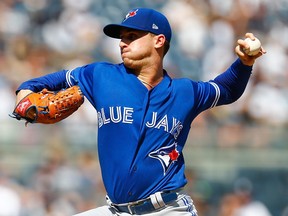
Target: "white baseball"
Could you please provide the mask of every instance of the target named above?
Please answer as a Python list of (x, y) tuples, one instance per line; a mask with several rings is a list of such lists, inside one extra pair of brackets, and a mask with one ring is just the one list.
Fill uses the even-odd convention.
[(255, 40), (249, 39), (251, 38), (246, 38), (245, 41), (249, 44), (249, 48), (248, 49), (244, 49), (244, 51), (247, 55), (252, 56), (256, 55), (260, 52), (261, 46), (261, 41), (260, 43), (259, 39), (255, 38)]

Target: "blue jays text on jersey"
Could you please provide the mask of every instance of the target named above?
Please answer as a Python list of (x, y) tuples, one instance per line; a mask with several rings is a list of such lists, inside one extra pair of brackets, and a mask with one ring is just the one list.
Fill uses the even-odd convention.
[(187, 183), (184, 174), (184, 160), (182, 151), (184, 147), (193, 119), (203, 111), (215, 106), (232, 103), (242, 95), (249, 79), (253, 67), (243, 65), (238, 58), (227, 70), (209, 82), (197, 82), (186, 78), (172, 79), (164, 70), (164, 78), (159, 84), (150, 90), (145, 87), (132, 72), (122, 64), (113, 64), (101, 62), (85, 65), (69, 71), (64, 70), (29, 80), (21, 84), (17, 91), (21, 89), (29, 89), (36, 92), (46, 88), (50, 90), (56, 90), (78, 84), (84, 95), (95, 108), (98, 114), (98, 151), (104, 185), (112, 202), (117, 203), (125, 203), (145, 198), (159, 191), (176, 189), (182, 187)]
[[(118, 107), (109, 107), (109, 113), (105, 113), (104, 108), (100, 108), (102, 109), (98, 112), (98, 120), (99, 128), (106, 124), (114, 123), (115, 124), (120, 123), (133, 124), (133, 108), (117, 106)], [(182, 123), (175, 118), (174, 118), (170, 121), (168, 120), (168, 116), (164, 115), (161, 119), (157, 120), (157, 118), (158, 112), (154, 112), (153, 111), (151, 120), (146, 122), (145, 124), (147, 127), (160, 129), (161, 128), (175, 137), (173, 138), (177, 139), (178, 135), (179, 135), (181, 130), (183, 127)]]

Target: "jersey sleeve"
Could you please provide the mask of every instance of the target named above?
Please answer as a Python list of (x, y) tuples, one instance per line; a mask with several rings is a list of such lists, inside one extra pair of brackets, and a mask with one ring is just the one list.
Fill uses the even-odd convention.
[(69, 86), (78, 85), (79, 85), (81, 90), (85, 96), (90, 102), (93, 105), (95, 105), (95, 103), (93, 99), (93, 84), (94, 78), (93, 78), (95, 74), (94, 72), (95, 70), (95, 64), (89, 64), (91, 65), (87, 65), (70, 70), (66, 72), (66, 81)]
[(197, 93), (195, 97), (196, 107), (197, 113), (199, 113), (203, 111), (214, 107), (218, 104), (220, 97), (220, 89), (217, 84), (216, 84), (212, 82), (207, 82), (199, 81), (201, 82), (196, 82), (196, 91)]

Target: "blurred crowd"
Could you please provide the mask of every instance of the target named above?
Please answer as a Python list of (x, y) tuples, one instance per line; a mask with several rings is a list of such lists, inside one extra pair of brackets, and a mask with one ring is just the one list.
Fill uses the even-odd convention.
[(87, 151), (77, 154), (72, 163), (67, 160), (67, 151), (63, 149), (63, 146), (54, 144), (49, 147), (40, 162), (32, 166), (22, 166), (18, 173), (15, 173), (15, 166), (13, 171), (9, 170), (10, 166), (5, 166), (4, 162), (0, 168), (0, 216), (70, 216), (83, 211), (105, 204), (105, 191), (101, 179), (101, 173), (99, 167), (97, 158), (94, 153)]
[[(136, 7), (149, 7), (162, 11), (168, 18), (174, 32), (170, 50), (165, 61), (165, 68), (172, 77), (187, 77), (197, 80), (209, 80), (226, 69), (236, 58), (234, 50), (237, 39), (244, 38), (245, 32), (253, 32), (261, 41), (267, 52), (254, 66), (252, 77), (246, 91), (240, 100), (233, 104), (205, 112), (196, 120), (195, 125), (201, 127), (201, 135), (205, 135), (208, 122), (219, 125), (219, 145), (240, 143), (235, 138), (240, 138), (246, 142), (254, 135), (255, 143), (269, 142), (269, 133), (262, 131), (261, 137), (243, 125), (265, 125), (275, 127), (287, 127), (288, 121), (288, 0), (149, 0), (143, 1), (127, 0), (1, 0), (0, 5), (0, 96), (1, 100), (0, 113), (1, 141), (5, 140), (7, 128), (11, 120), (8, 115), (14, 108), (15, 90), (22, 81), (63, 69), (72, 69), (78, 66), (96, 61), (120, 62), (118, 41), (104, 36), (102, 32), (103, 26), (109, 23), (121, 21), (129, 9)], [(101, 181), (97, 157), (87, 152), (80, 152), (73, 164), (61, 154), (62, 150), (57, 149), (47, 156), (38, 165), (25, 172), (25, 177), (19, 175), (17, 180), (13, 179), (0, 161), (0, 216), (66, 216), (104, 203), (105, 194)], [(60, 130), (79, 122), (90, 125), (96, 125), (96, 117), (91, 118), (91, 113), (96, 113), (86, 102), (76, 115), (68, 119), (60, 126)], [(32, 142), (28, 137), (33, 134), (33, 130), (24, 132), (18, 131), (18, 140)], [(251, 136), (242, 138), (242, 130), (249, 130)], [(75, 141), (78, 137), (74, 134), (71, 139)], [(287, 214), (287, 210), (283, 210), (283, 216)]]

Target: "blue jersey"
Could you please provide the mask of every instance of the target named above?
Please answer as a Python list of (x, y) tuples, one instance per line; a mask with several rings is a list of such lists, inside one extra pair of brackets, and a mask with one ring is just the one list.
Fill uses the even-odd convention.
[(98, 118), (98, 147), (99, 157), (104, 184), (111, 201), (115, 203), (125, 203), (145, 198), (154, 193), (165, 190), (171, 190), (183, 187), (187, 183), (184, 174), (184, 160), (182, 152), (193, 120), (199, 113), (212, 107), (233, 102), (241, 96), (245, 88), (251, 73), (252, 67), (243, 65), (238, 58), (223, 74), (208, 82), (197, 82), (186, 78), (172, 79), (164, 70), (164, 78), (159, 84), (150, 90), (145, 87), (132, 72), (122, 64), (94, 63), (68, 71), (64, 70), (24, 82), (18, 89), (29, 89), (33, 91), (39, 91), (43, 89), (56, 90), (78, 84), (84, 95), (96, 109), (98, 114), (95, 118)]

